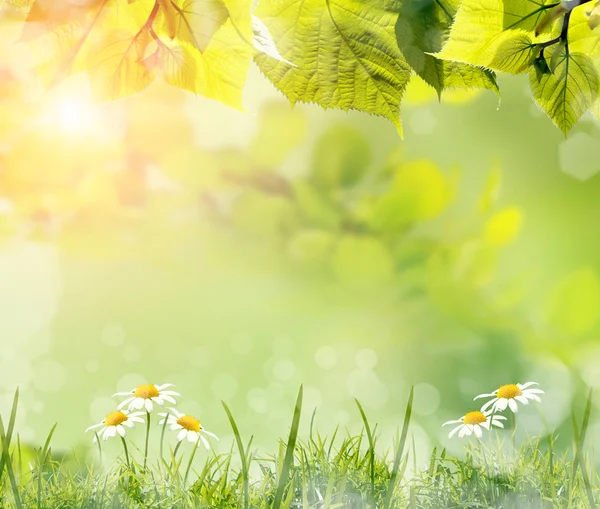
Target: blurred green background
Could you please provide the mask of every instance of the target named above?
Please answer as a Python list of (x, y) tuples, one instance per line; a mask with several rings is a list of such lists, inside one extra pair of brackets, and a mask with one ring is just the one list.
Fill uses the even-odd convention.
[[(362, 424), (352, 398), (358, 398), (388, 445), (400, 426), (410, 386), (415, 385), (413, 432), (418, 453), (426, 455), (439, 441), (457, 453), (463, 446), (439, 426), (477, 407), (471, 398), (505, 383), (538, 381), (547, 393), (540, 410), (550, 429), (569, 425), (572, 405), (581, 405), (587, 386), (600, 386), (599, 315), (600, 126), (586, 117), (566, 139), (534, 105), (523, 78), (501, 79), (502, 102), (492, 94), (452, 94), (442, 103), (421, 83), (411, 85), (402, 114), (405, 139), (386, 120), (288, 103), (254, 69), (246, 93), (246, 112), (239, 112), (157, 83), (135, 98), (104, 105), (91, 104), (86, 77), (75, 77), (34, 102), (26, 98), (24, 78), (6, 61), (0, 125), (0, 304), (2, 351), (0, 358), (1, 409), (5, 416), (17, 385), (22, 397), (17, 424), (22, 440), (39, 444), (56, 421), (55, 447), (69, 448), (92, 441), (82, 431), (114, 408), (113, 392), (131, 389), (140, 383), (173, 383), (182, 395), (178, 409), (198, 416), (205, 427), (221, 436), (220, 448), (228, 450), (232, 437), (220, 400), (230, 405), (244, 436), (254, 435), (256, 446), (270, 451), (287, 432), (298, 386), (305, 384), (304, 430), (315, 407), (317, 429), (328, 434), (337, 424), (357, 432)], [(518, 416), (525, 434), (545, 431), (539, 410), (527, 408)], [(593, 440), (600, 436), (597, 425), (587, 435)]]

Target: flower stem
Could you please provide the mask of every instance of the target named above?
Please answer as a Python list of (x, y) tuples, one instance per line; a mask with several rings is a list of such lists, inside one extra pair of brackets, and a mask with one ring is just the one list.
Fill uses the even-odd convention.
[(173, 452), (173, 457), (175, 460), (178, 451), (180, 447), (181, 443), (181, 441), (179, 441), (176, 445), (176, 446)]
[(159, 453), (160, 461), (164, 460), (163, 459), (163, 451), (164, 437), (167, 423), (169, 415), (168, 411), (166, 415), (165, 415), (163, 424), (161, 432), (160, 445), (160, 449)]
[(194, 457), (200, 441), (200, 435), (199, 435), (190, 456), (184, 477), (184, 485), (187, 481), (187, 480), (192, 464)]
[(176, 456), (179, 449), (181, 445), (181, 441), (180, 441), (176, 444), (175, 448), (172, 453), (171, 468), (172, 472), (176, 465), (178, 467), (177, 461), (176, 460)]
[(144, 456), (144, 460), (143, 467), (145, 471), (147, 465), (148, 449), (149, 442), (150, 424), (151, 416), (150, 418), (150, 414), (147, 409), (146, 411), (147, 421), (146, 432), (145, 443)]
[(100, 442), (100, 439), (97, 432), (95, 432), (95, 436), (96, 442), (98, 448), (99, 456), (99, 460), (101, 466), (102, 464), (102, 450)]
[(125, 454), (126, 460), (127, 465), (130, 470), (131, 468), (130, 459), (129, 457), (128, 448), (124, 437), (120, 436), (122, 442)]
[(511, 418), (510, 418), (512, 430), (512, 444), (514, 449), (516, 450), (516, 416), (514, 412), (510, 412), (510, 414)]

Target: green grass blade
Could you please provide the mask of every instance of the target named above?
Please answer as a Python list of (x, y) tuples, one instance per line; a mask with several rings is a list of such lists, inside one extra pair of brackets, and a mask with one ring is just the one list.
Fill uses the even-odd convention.
[(590, 388), (588, 395), (582, 423), (581, 432), (578, 428), (576, 418), (574, 412), (572, 415), (573, 429), (575, 444), (575, 458), (573, 466), (573, 472), (575, 475), (578, 466), (581, 472), (589, 504), (592, 509), (596, 508), (590, 481), (583, 457), (583, 447), (589, 424), (589, 421), (591, 413), (593, 396), (593, 390)]
[[(9, 444), (8, 437), (5, 431), (3, 420), (0, 415), (0, 439), (2, 446), (2, 450), (3, 468), (5, 465), (8, 474), (15, 502), (17, 509), (22, 509), (23, 507), (20, 498), (10, 456)], [(15, 424), (13, 419), (16, 415), (16, 410), (14, 407), (10, 418)]]
[(298, 434), (302, 407), (303, 391), (303, 387), (301, 384), (297, 398), (291, 427), (287, 445), (285, 455), (273, 504), (271, 509), (279, 509), (282, 503), (285, 487), (286, 486), (290, 469), (293, 462), (295, 446)]
[(315, 407), (312, 414), (310, 422), (309, 433), (309, 438), (312, 443), (313, 440), (313, 435), (314, 423), (317, 410), (317, 407)]
[(58, 423), (55, 423), (51, 429), (44, 444), (44, 446), (42, 452), (42, 458), (45, 464), (45, 462), (49, 452), (51, 439), (56, 429)]
[[(6, 436), (7, 448), (9, 447), (12, 439), (12, 435), (17, 411), (19, 396), (19, 390), (17, 387), (14, 397), (9, 420), (9, 424), (6, 432)], [(3, 454), (0, 459), (0, 477), (5, 467), (5, 458)]]
[(373, 435), (371, 430), (365, 413), (362, 406), (356, 397), (355, 400), (356, 404), (360, 412), (366, 431), (369, 443), (369, 449), (368, 453), (369, 457), (370, 481), (371, 497), (374, 501), (375, 492), (374, 485), (375, 487), (374, 456), (374, 442)]
[(164, 438), (167, 424), (169, 415), (170, 415), (170, 412), (167, 412), (167, 415), (164, 416), (164, 419), (161, 431), (160, 439), (159, 452), (159, 461), (163, 461), (164, 442)]
[[(575, 434), (576, 446), (579, 439), (582, 448), (585, 441), (587, 430), (589, 423), (589, 419), (591, 412), (593, 392), (591, 388), (589, 391), (585, 409), (584, 411), (584, 415), (580, 434), (578, 428), (574, 432)], [(578, 467), (579, 459), (578, 455), (576, 453), (573, 466), (573, 472), (576, 473)], [(575, 418), (573, 415), (573, 425), (578, 427), (575, 420)]]
[(237, 425), (230, 410), (224, 401), (221, 401), (223, 407), (227, 415), (235, 437), (236, 442), (241, 459), (241, 463), (243, 482), (244, 509), (248, 509), (249, 497), (249, 477), (246, 452), (244, 448), (240, 433)]
[(414, 386), (412, 386), (410, 391), (405, 413), (405, 415), (402, 430), (395, 456), (390, 481), (388, 487), (384, 509), (390, 509), (393, 495), (398, 478), (398, 474), (402, 456), (403, 456), (407, 437), (408, 430), (412, 412), (414, 393)]

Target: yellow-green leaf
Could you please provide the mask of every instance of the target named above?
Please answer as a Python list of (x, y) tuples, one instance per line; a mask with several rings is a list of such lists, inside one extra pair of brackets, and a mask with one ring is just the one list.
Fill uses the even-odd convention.
[[(548, 9), (556, 5), (550, 0), (464, 0), (459, 9), (448, 40), (443, 49), (436, 56), (443, 59), (467, 63), (510, 73), (524, 73), (534, 58), (534, 48), (533, 43), (536, 28)], [(536, 42), (550, 39), (550, 34), (543, 34)]]
[(398, 20), (396, 26), (396, 34), (399, 47), (407, 61), (419, 76), (435, 89), (440, 95), (443, 90), (454, 89), (466, 89), (483, 88), (499, 92), (493, 72), (488, 70), (462, 63), (440, 60), (431, 54), (441, 50), (443, 43), (447, 37), (459, 4), (459, 0), (422, 0), (418, 1), (405, 1), (400, 3)]
[(600, 315), (600, 286), (596, 272), (589, 268), (583, 268), (568, 275), (558, 282), (550, 293), (545, 304), (545, 313), (547, 322), (565, 334), (579, 335), (589, 331), (595, 326)]
[(508, 207), (494, 214), (486, 223), (484, 233), (484, 238), (487, 245), (494, 247), (500, 247), (511, 243), (516, 237), (521, 230), (522, 222), (522, 213), (517, 207)]
[(553, 68), (551, 72), (541, 74), (534, 68), (530, 69), (529, 78), (531, 87), (535, 101), (548, 115), (559, 128), (566, 134), (583, 114), (590, 108), (598, 95), (599, 85), (598, 73), (592, 61), (587, 55), (580, 53), (573, 53), (565, 46), (558, 46), (557, 55), (552, 58)]
[(261, 19), (276, 42), (279, 52), (285, 60), (293, 63), (296, 67), (261, 54), (255, 57), (262, 71), (291, 102), (315, 102), (326, 108), (339, 108), (345, 110), (358, 110), (387, 118), (401, 130), (399, 108), (403, 92), (410, 78), (410, 68), (398, 47), (395, 35), (395, 26), (398, 15), (393, 4), (384, 0), (261, 0), (255, 14)]

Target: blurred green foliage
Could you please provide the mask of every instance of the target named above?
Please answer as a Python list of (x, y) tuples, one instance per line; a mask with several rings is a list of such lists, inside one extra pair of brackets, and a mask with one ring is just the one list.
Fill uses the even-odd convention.
[[(533, 114), (519, 129), (508, 129), (510, 112), (496, 110), (495, 100), (476, 96), (464, 104), (434, 105), (426, 89), (407, 92), (419, 106), (406, 119), (420, 134), (405, 144), (379, 120), (355, 116), (324, 117), (310, 108), (290, 108), (283, 100), (265, 101), (253, 131), (244, 144), (202, 145), (202, 133), (233, 130), (233, 122), (219, 128), (214, 118), (197, 120), (186, 97), (158, 85), (120, 106), (99, 132), (41, 123), (38, 109), (15, 98), (8, 103), (24, 117), (18, 135), (4, 133), (0, 177), (2, 248), (5, 271), (5, 360), (0, 362), (2, 387), (9, 393), (18, 384), (22, 387), (25, 442), (41, 436), (58, 420), (56, 443), (65, 447), (86, 439), (79, 432), (114, 407), (108, 395), (143, 382), (172, 382), (189, 395), (181, 404), (217, 432), (228, 428), (218, 400), (228, 401), (245, 434), (254, 434), (258, 445), (271, 445), (287, 426), (288, 404), (300, 383), (305, 383), (305, 406), (319, 408), (315, 420), (326, 432), (339, 423), (357, 431), (360, 424), (352, 415), (353, 396), (359, 398), (382, 431), (382, 442), (390, 444), (410, 385), (416, 385), (414, 418), (417, 447), (429, 454), (428, 442), (446, 439), (439, 424), (472, 407), (472, 395), (492, 390), (503, 383), (536, 379), (550, 395), (542, 410), (550, 428), (567, 422), (572, 398), (585, 385), (600, 385), (596, 371), (598, 322), (600, 311), (595, 232), (600, 183), (596, 177), (582, 183), (560, 172), (553, 148), (562, 142), (551, 127)], [(526, 414), (531, 429), (540, 432), (545, 427), (533, 407)], [(517, 82), (512, 82), (513, 103), (528, 104)], [(583, 123), (580, 128), (599, 138), (597, 125)], [(52, 288), (43, 301), (34, 297)]]

